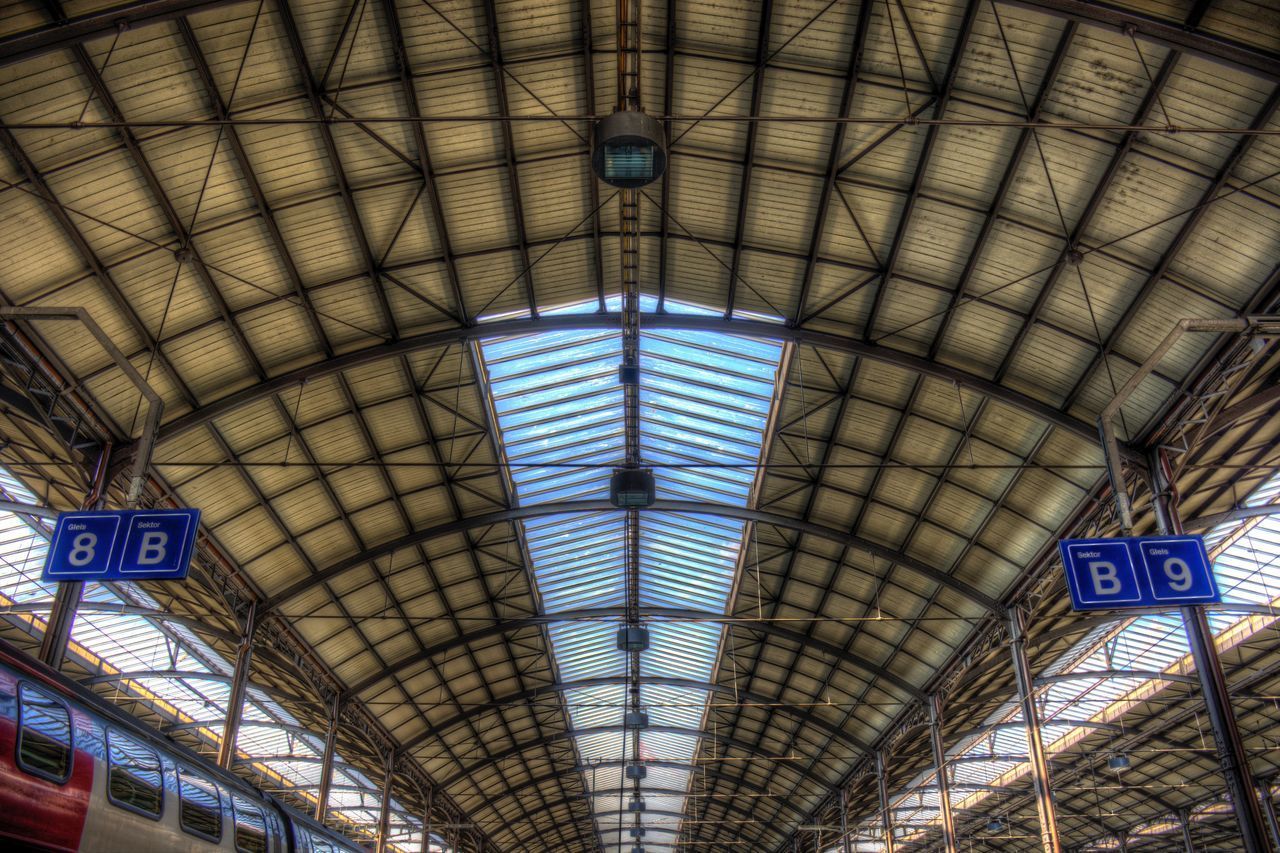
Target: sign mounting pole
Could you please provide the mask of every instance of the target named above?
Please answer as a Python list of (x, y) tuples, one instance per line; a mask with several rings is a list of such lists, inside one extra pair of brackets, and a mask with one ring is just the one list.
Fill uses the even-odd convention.
[[(76, 610), (83, 593), (84, 581), (64, 581), (57, 584), (55, 596), (39, 651), (39, 657), (42, 662), (55, 669), (60, 668), (70, 636)], [(102, 449), (94, 472), (90, 489), (82, 503), (82, 509), (93, 510), (100, 504), (106, 484), (106, 476), (112, 449), (111, 443), (107, 443)]]
[[(1266, 826), (1255, 792), (1254, 781), (1229, 696), (1229, 690), (1203, 605), (1182, 605), (1180, 609), (1188, 642), (1192, 653), (1211, 724), (1223, 774), (1246, 853), (1266, 853), (1273, 849), (1267, 837)], [(1182, 529), (1172, 485), (1168, 480), (1163, 453), (1156, 450), (1150, 461), (1157, 529), (1164, 535), (1180, 533)]]

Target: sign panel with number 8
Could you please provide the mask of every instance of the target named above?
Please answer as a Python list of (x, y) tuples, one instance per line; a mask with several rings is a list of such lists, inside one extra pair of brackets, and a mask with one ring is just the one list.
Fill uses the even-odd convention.
[(176, 509), (80, 511), (60, 514), (46, 559), (42, 581), (99, 580), (179, 580), (186, 577), (194, 548), (200, 513), (198, 509)]

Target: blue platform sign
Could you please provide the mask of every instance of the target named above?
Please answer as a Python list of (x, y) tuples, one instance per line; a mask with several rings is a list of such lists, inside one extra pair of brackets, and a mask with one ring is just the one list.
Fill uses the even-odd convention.
[(53, 581), (182, 580), (187, 576), (199, 525), (200, 510), (195, 509), (153, 509), (147, 510), (93, 511), (60, 513), (46, 559), (42, 580)]
[(1201, 536), (1156, 536), (1126, 538), (1063, 540), (1059, 543), (1073, 608), (1078, 611), (1106, 609), (1142, 608), (1215, 603), (1222, 601)]

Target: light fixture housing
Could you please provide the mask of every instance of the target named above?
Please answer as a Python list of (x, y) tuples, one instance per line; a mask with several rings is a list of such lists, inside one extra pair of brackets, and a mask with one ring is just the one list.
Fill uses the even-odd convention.
[(619, 628), (617, 635), (617, 646), (619, 650), (626, 652), (643, 652), (649, 648), (649, 633), (646, 627), (638, 625), (629, 625)]
[(648, 727), (649, 721), (647, 713), (643, 711), (627, 711), (624, 715), (624, 727), (630, 729), (643, 729)]
[(624, 189), (633, 189), (645, 186), (657, 180), (664, 174), (667, 161), (662, 123), (639, 110), (619, 110), (597, 122), (593, 130), (592, 168), (596, 175), (607, 184)]
[(656, 499), (656, 489), (654, 476), (652, 470), (637, 468), (616, 469), (611, 477), (609, 496), (611, 504), (615, 507), (623, 509), (639, 508), (652, 506)]
[(628, 806), (628, 810), (634, 812), (644, 812), (646, 807), (645, 802), (643, 798), (636, 798), (629, 801)]
[(1108, 758), (1108, 768), (1117, 771), (1126, 770), (1131, 766), (1131, 762), (1127, 754), (1121, 753), (1116, 753)]
[(988, 831), (993, 833), (1002, 832), (1005, 828), (1004, 822), (998, 817), (994, 817), (987, 823), (986, 828)]
[(625, 773), (625, 777), (630, 780), (643, 780), (647, 775), (647, 768), (642, 765), (635, 764), (626, 766)]
[(635, 826), (630, 828), (630, 836), (633, 838), (643, 838), (647, 832), (644, 827)]

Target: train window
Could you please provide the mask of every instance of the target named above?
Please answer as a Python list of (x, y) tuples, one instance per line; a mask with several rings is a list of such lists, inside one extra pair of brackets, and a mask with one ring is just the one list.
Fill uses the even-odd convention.
[(219, 790), (210, 782), (185, 771), (179, 770), (180, 823), (184, 831), (215, 842), (220, 841), (222, 833), (222, 817)]
[(72, 764), (72, 734), (70, 713), (66, 705), (45, 691), (25, 683), (19, 683), (19, 694), (17, 764), (26, 772), (59, 784), (65, 783), (70, 776)]
[(113, 730), (107, 730), (108, 766), (108, 798), (112, 803), (145, 816), (158, 819), (161, 814), (163, 802), (163, 783), (161, 762), (157, 752)]
[(259, 808), (238, 797), (232, 796), (235, 828), (234, 845), (236, 850), (242, 853), (268, 853), (266, 822), (262, 812)]

